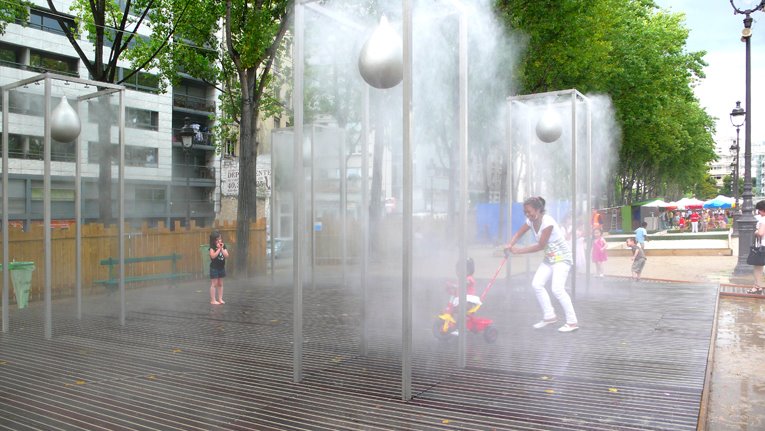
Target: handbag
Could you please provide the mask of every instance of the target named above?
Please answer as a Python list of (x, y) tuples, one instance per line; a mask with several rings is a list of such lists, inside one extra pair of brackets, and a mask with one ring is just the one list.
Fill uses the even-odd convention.
[(750, 247), (749, 253), (747, 257), (747, 264), (754, 266), (765, 266), (765, 246), (761, 245), (761, 239), (756, 235), (754, 234), (753, 243)]

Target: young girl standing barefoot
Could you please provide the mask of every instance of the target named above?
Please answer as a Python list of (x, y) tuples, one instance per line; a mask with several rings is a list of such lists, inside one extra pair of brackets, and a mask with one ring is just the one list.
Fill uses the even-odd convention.
[(225, 261), (229, 254), (223, 241), (222, 236), (218, 231), (213, 231), (210, 237), (209, 255), (211, 260), (210, 265), (210, 275), (211, 283), (210, 292), (211, 304), (216, 305), (224, 304), (223, 297), (223, 279), (225, 276)]
[(607, 261), (607, 244), (605, 240), (602, 235), (602, 231), (599, 229), (594, 229), (593, 232), (592, 257), (593, 262), (595, 263), (597, 274), (600, 278), (604, 276), (604, 262)]

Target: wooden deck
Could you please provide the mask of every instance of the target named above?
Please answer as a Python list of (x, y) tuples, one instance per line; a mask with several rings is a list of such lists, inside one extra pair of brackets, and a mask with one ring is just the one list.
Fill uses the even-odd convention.
[(142, 288), (128, 291), (128, 317), (125, 327), (118, 326), (118, 294), (85, 297), (83, 319), (76, 320), (72, 300), (54, 300), (54, 339), (43, 340), (42, 303), (32, 303), (28, 309), (10, 311), (11, 332), (0, 335), (0, 430), (633, 430), (696, 430), (717, 296), (717, 285), (652, 282), (635, 283), (622, 279), (597, 279), (588, 287), (582, 281), (574, 298), (582, 329), (568, 334), (557, 333), (555, 326), (533, 331), (530, 325), (541, 317), (527, 280), (520, 278), (498, 284), (486, 299), (481, 315), (493, 318), (501, 334), (496, 344), (486, 344), (482, 337), (468, 333), (468, 367), (455, 368), (456, 342), (438, 342), (430, 332), (435, 316), (448, 299), (439, 280), (416, 279), (413, 386), (414, 400), (400, 401), (400, 292), (395, 278), (375, 278), (370, 296), (368, 355), (360, 356), (358, 291), (325, 281), (305, 290), (305, 377), (302, 383), (292, 383), (292, 294), (288, 282), (269, 287), (266, 280), (227, 281), (225, 306), (210, 306), (205, 282), (185, 283), (175, 288)]

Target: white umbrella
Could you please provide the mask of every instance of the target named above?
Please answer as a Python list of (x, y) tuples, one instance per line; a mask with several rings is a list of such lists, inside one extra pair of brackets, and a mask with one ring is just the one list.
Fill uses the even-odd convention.
[(656, 199), (656, 200), (648, 202), (641, 206), (648, 207), (665, 208), (669, 206), (670, 206), (670, 204), (660, 199)]

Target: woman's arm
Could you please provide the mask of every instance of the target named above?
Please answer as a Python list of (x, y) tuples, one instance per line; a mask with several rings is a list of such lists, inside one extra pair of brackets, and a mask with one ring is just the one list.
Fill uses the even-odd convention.
[(513, 236), (510, 241), (506, 246), (505, 248), (507, 249), (511, 249), (522, 236), (529, 230), (529, 227), (525, 222)]
[(550, 237), (553, 229), (553, 225), (545, 227), (542, 231), (537, 243), (529, 246), (525, 247), (514, 246), (510, 247), (510, 251), (515, 254), (520, 254), (531, 253), (542, 250), (546, 247)]
[(755, 233), (759, 238), (761, 238), (765, 237), (765, 222), (758, 222), (757, 227)]

